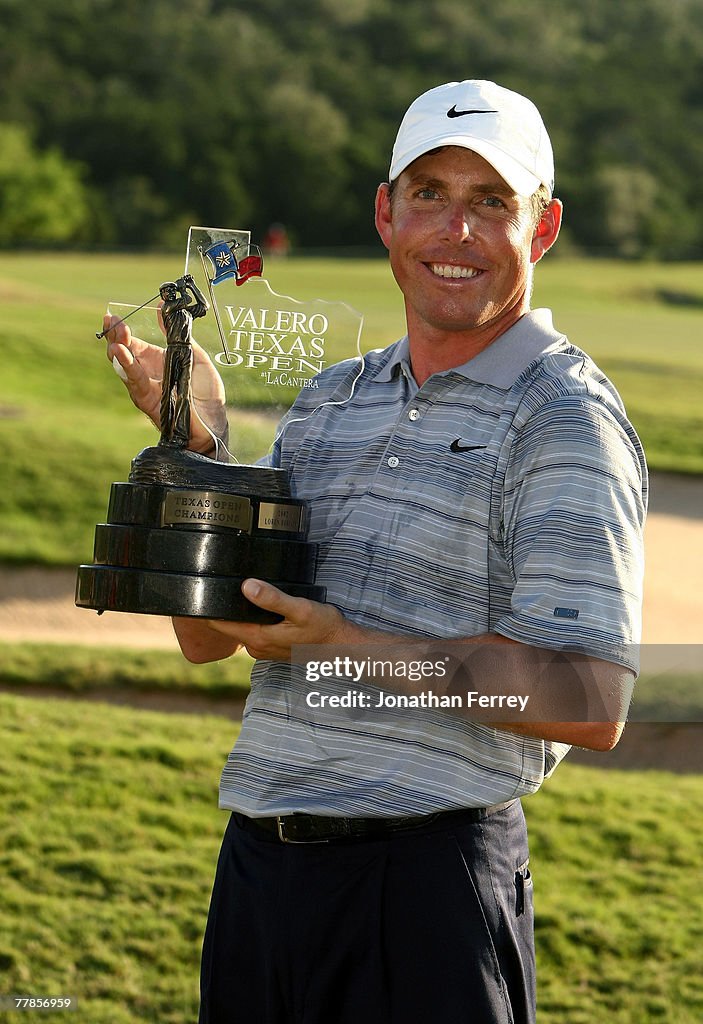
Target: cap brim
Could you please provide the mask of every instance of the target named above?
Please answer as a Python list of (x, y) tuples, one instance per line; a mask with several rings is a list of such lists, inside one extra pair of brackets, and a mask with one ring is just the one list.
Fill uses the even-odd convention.
[(538, 176), (532, 173), (499, 148), (482, 139), (471, 139), (465, 135), (457, 136), (447, 135), (422, 143), (393, 159), (389, 174), (389, 180), (393, 181), (415, 160), (433, 150), (448, 146), (456, 146), (475, 152), (490, 164), (513, 190), (518, 195), (527, 197), (531, 195), (543, 184), (552, 187), (546, 182), (542, 182)]

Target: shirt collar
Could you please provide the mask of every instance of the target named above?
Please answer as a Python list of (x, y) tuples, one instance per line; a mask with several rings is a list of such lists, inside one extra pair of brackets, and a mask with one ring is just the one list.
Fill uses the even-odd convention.
[(380, 351), (382, 361), (378, 372), (373, 376), (374, 380), (381, 382), (390, 382), (396, 374), (396, 369), (411, 374), (410, 364), (409, 341), (407, 335), (400, 340)]
[[(440, 372), (436, 376), (459, 374), (475, 382), (507, 389), (512, 386), (523, 371), (541, 355), (559, 346), (565, 339), (553, 326), (551, 309), (541, 308), (526, 313), (510, 328), (474, 357), (462, 365)], [(409, 342), (407, 336), (383, 351), (387, 358), (373, 378), (380, 382), (389, 382), (393, 378), (397, 366), (410, 373)]]

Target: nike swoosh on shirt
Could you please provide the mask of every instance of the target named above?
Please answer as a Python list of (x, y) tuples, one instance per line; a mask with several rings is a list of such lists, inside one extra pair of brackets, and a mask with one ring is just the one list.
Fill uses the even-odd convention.
[(471, 451), (481, 449), (485, 449), (488, 445), (480, 445), (466, 446), (460, 445), (460, 438), (456, 438), (450, 445), (450, 450), (455, 453)]
[(447, 113), (447, 117), (452, 118), (461, 117), (469, 114), (486, 113), (497, 113), (497, 111), (490, 109), (470, 109), (458, 111), (455, 104)]

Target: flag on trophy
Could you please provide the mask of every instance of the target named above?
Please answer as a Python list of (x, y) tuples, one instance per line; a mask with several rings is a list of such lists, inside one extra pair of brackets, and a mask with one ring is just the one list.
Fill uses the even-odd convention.
[(240, 259), (238, 269), (236, 284), (239, 286), (252, 277), (257, 276), (261, 276), (263, 272), (263, 257), (258, 246), (254, 245), (249, 245), (249, 254)]
[(234, 278), (237, 285), (241, 285), (254, 276), (261, 276), (263, 269), (263, 258), (258, 246), (241, 247), (244, 251), (248, 248), (248, 255), (242, 255), (238, 261), (235, 255), (235, 250), (240, 248), (241, 243), (228, 243), (224, 241), (218, 241), (205, 250), (203, 255), (207, 257), (211, 268), (207, 276), (212, 285), (216, 285), (226, 280)]
[(204, 253), (210, 262), (211, 272), (207, 275), (212, 284), (218, 284), (225, 280), (232, 278), (238, 278), (238, 263), (234, 255), (233, 247), (221, 240), (210, 246)]
[[(198, 251), (205, 276), (224, 356), (227, 363), (231, 362), (220, 314), (214, 293), (214, 286), (234, 277), (236, 286), (240, 286), (252, 277), (261, 276), (263, 272), (263, 257), (258, 246), (246, 245), (240, 243), (221, 240), (212, 244), (206, 249), (198, 245)], [(241, 248), (242, 254), (238, 260), (235, 256), (235, 250)]]

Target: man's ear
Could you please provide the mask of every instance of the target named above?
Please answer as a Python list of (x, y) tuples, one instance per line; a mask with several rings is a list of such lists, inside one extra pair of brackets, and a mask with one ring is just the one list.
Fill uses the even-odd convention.
[(391, 200), (388, 183), (381, 183), (378, 187), (375, 202), (375, 224), (380, 237), (386, 247), (389, 248), (392, 234), (392, 221)]
[(560, 200), (553, 198), (542, 215), (538, 223), (532, 240), (531, 253), (531, 262), (536, 263), (550, 249), (557, 239), (561, 225), (563, 206)]

